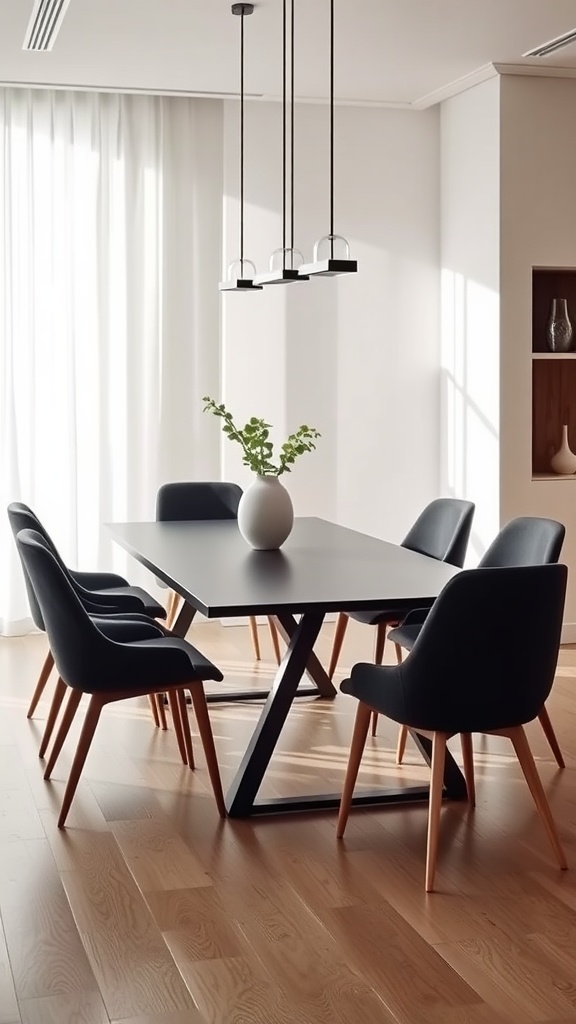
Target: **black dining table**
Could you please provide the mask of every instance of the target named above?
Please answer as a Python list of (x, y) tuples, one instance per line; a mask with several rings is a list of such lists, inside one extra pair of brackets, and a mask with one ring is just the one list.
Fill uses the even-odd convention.
[[(431, 605), (458, 568), (419, 553), (315, 517), (296, 518), (291, 535), (279, 551), (254, 551), (243, 540), (235, 520), (113, 523), (108, 526), (113, 539), (156, 576), (185, 599), (173, 628), (176, 634), (184, 637), (197, 611), (209, 619), (242, 616), (272, 615), (288, 646), (270, 689), (210, 694), (208, 700), (238, 700), (265, 698), (260, 716), (226, 798), (227, 813), (234, 817), (338, 807), (340, 794), (317, 794), (257, 800), (257, 794), (294, 699), (313, 696), (320, 700), (332, 700), (337, 692), (313, 650), (326, 613), (392, 608), (401, 611)], [(353, 799), (354, 804), (393, 803), (428, 799), (428, 786), (419, 785), (363, 793)], [(465, 781), (456, 763), (447, 752), (445, 772), (445, 795), (455, 799), (465, 798)], [(413, 738), (429, 764), (430, 742), (415, 732)], [(313, 685), (302, 684), (306, 674)]]

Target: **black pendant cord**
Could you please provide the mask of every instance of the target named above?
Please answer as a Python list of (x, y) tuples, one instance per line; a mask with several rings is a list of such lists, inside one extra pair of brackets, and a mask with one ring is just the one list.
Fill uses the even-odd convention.
[(290, 236), (291, 270), (294, 266), (294, 167), (295, 163), (294, 156), (294, 70), (295, 62), (294, 55), (295, 51), (294, 40), (294, 0), (291, 0), (291, 101), (290, 150), (291, 165), (290, 168), (290, 201), (291, 207)]
[(283, 112), (282, 123), (283, 140), (282, 141), (282, 264), (284, 271), (286, 268), (286, 200), (287, 178), (286, 151), (287, 119), (286, 115), (287, 95), (287, 40), (286, 36), (287, 28), (287, 10), (286, 8), (287, 0), (283, 0), (283, 36), (282, 40), (283, 54), (283, 93), (282, 108)]
[(241, 14), (240, 45), (240, 224), (239, 228), (240, 260), (240, 276), (244, 277), (244, 163), (244, 11), (243, 9)]
[(329, 106), (330, 112), (329, 145), (329, 202), (330, 206), (329, 219), (330, 247), (331, 258), (334, 254), (334, 0), (330, 0), (330, 58), (329, 81)]

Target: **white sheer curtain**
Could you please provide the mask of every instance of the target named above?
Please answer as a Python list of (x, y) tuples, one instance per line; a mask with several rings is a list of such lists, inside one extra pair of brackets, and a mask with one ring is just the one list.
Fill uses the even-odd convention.
[[(217, 285), (221, 263), (222, 155), (221, 106), (219, 102), (142, 96), (8, 89), (0, 91), (0, 128), (3, 148), (0, 173), (0, 631), (6, 634), (22, 633), (31, 626), (19, 564), (4, 509), (10, 501), (23, 500), (40, 515), (68, 563), (87, 568), (123, 566), (102, 528), (106, 521), (153, 518), (156, 487), (167, 479), (214, 477), (218, 474), (218, 435), (202, 412), (201, 396), (219, 391), (219, 305)], [(132, 562), (130, 577), (139, 576)]]

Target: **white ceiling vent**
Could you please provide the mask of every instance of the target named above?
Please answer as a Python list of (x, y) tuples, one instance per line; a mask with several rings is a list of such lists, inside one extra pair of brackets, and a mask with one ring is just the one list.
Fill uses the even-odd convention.
[(537, 57), (543, 57), (548, 55), (575, 42), (576, 40), (576, 29), (555, 38), (546, 43), (532, 49), (523, 54), (524, 57), (536, 56)]
[(45, 51), (51, 50), (61, 27), (70, 0), (35, 0), (34, 6), (28, 26), (22, 50)]

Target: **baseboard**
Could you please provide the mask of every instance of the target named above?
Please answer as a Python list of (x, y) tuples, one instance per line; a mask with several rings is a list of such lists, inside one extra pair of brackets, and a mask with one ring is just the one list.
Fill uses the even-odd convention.
[(565, 622), (562, 627), (561, 640), (561, 644), (576, 644), (576, 622), (569, 623)]

